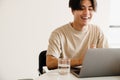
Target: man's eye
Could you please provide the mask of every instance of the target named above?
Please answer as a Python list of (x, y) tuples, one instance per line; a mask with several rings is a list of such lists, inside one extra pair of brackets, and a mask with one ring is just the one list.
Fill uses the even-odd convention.
[(93, 11), (93, 8), (91, 7), (88, 9), (91, 11)]
[(93, 9), (88, 9), (91, 11), (93, 11)]
[(86, 8), (82, 7), (81, 8), (80, 10), (84, 10)]

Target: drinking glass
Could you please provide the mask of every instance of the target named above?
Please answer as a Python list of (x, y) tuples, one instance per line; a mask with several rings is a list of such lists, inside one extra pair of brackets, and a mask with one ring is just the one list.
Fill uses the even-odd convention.
[(70, 59), (59, 58), (58, 61), (58, 71), (60, 75), (66, 75), (70, 73)]

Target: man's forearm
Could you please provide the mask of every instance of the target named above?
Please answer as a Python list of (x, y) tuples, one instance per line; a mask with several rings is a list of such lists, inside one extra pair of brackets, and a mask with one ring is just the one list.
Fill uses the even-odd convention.
[(78, 66), (80, 66), (82, 64), (82, 60), (78, 59), (71, 59), (71, 67)]
[(58, 66), (58, 62), (57, 58), (49, 56), (47, 56), (46, 63), (46, 64), (49, 70), (50, 69), (56, 69)]
[[(48, 69), (56, 69), (58, 66), (58, 59), (52, 56), (47, 56), (46, 62)], [(82, 61), (83, 60), (74, 58), (70, 60), (72, 61), (70, 62), (71, 66), (72, 67), (76, 66), (80, 66), (82, 63)]]

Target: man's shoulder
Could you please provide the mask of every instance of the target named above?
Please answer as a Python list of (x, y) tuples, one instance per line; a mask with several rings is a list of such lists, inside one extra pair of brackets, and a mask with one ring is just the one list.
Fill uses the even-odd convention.
[(93, 27), (100, 27), (96, 24), (88, 24), (88, 26)]
[(68, 24), (65, 24), (55, 29), (53, 32), (58, 32), (65, 31), (70, 25), (70, 23), (66, 23)]
[(98, 30), (102, 30), (99, 28), (101, 27), (96, 24), (90, 24), (88, 25), (90, 29)]

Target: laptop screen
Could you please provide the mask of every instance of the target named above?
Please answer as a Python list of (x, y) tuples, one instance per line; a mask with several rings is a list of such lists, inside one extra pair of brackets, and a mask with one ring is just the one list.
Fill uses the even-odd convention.
[(117, 49), (113, 48), (97, 48), (95, 49), (89, 49), (86, 54), (83, 62), (82, 68), (78, 70), (78, 73), (76, 68), (76, 70), (71, 70), (71, 71), (75, 76), (83, 78), (81, 77), (93, 77), (108, 76), (116, 76), (120, 75), (120, 48)]

